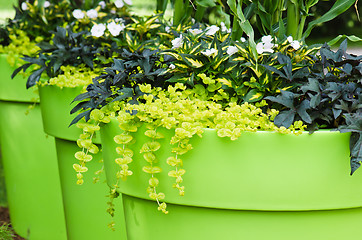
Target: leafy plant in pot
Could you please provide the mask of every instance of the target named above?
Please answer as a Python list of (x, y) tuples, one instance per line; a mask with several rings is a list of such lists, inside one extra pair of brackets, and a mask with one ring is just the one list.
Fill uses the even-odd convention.
[[(26, 71), (31, 65), (36, 65), (38, 69), (32, 72), (29, 76), (27, 86), (30, 87), (38, 83), (40, 88), (41, 105), (45, 131), (49, 134), (56, 137), (56, 143), (59, 155), (58, 156), (63, 192), (64, 198), (66, 213), (68, 236), (76, 239), (85, 237), (92, 238), (96, 236), (112, 238), (120, 237), (125, 233), (119, 229), (113, 233), (106, 225), (109, 216), (103, 209), (104, 196), (108, 193), (108, 188), (101, 184), (94, 186), (91, 182), (92, 176), (99, 180), (99, 175), (102, 171), (101, 155), (96, 145), (92, 145), (91, 152), (96, 155), (90, 168), (98, 174), (86, 176), (87, 182), (81, 189), (72, 181), (74, 176), (67, 175), (67, 163), (73, 159), (74, 151), (70, 150), (78, 147), (76, 141), (80, 133), (80, 129), (72, 128), (68, 129), (70, 118), (68, 105), (75, 96), (83, 91), (85, 87), (102, 66), (107, 66), (111, 58), (118, 55), (120, 51), (119, 46), (128, 45), (124, 37), (132, 34), (132, 38), (137, 38), (137, 32), (132, 28), (133, 22), (129, 22), (116, 37), (111, 30), (105, 31), (103, 36), (94, 36), (93, 31), (76, 33), (69, 29), (58, 28), (51, 43), (43, 42), (39, 44), (40, 50), (37, 57), (27, 56), (23, 58), (28, 62), (13, 72), (17, 75), (21, 70)], [(156, 20), (159, 16), (153, 16), (145, 20), (152, 22)], [(66, 209), (78, 209), (80, 212), (71, 212)], [(99, 196), (89, 201), (90, 195)], [(84, 199), (84, 201), (73, 201), (76, 199)], [(122, 214), (121, 206), (118, 214)], [(76, 196), (70, 193), (78, 192)], [(89, 212), (94, 213), (89, 218)], [(91, 224), (92, 231), (88, 230)], [(151, 41), (146, 42), (152, 46)], [(163, 25), (157, 24), (157, 28)], [(48, 78), (44, 78), (45, 72)], [(106, 223), (100, 225), (100, 221)], [(83, 220), (79, 221), (81, 215)], [(117, 42), (113, 40), (119, 38)]]
[[(113, 197), (121, 195), (124, 203), (128, 238), (133, 239), (173, 238), (178, 239), (194, 234), (212, 238), (237, 236), (261, 239), (265, 238), (278, 239), (296, 238), (295, 233), (299, 227), (298, 221), (302, 221), (306, 230), (316, 239), (325, 235), (346, 236), (349, 232), (341, 230), (324, 231), (320, 219), (330, 225), (335, 220), (353, 218), (360, 214), (360, 209), (344, 211), (338, 209), (360, 206), (359, 194), (351, 189), (357, 187), (360, 176), (354, 176), (353, 180), (344, 172), (348, 167), (348, 144), (349, 134), (325, 131), (319, 131), (310, 135), (302, 129), (315, 129), (315, 126), (330, 128), (323, 117), (315, 117), (311, 123), (298, 114), (287, 126), (281, 126), (285, 107), (277, 100), (289, 92), (295, 94), (305, 91), (307, 97), (308, 76), (314, 75), (321, 57), (315, 56), (316, 48), (294, 47), (288, 39), (277, 40), (269, 36), (270, 41), (275, 41), (269, 51), (260, 51), (256, 60), (248, 43), (232, 42), (227, 33), (221, 34), (218, 29), (211, 35), (206, 34), (210, 29), (200, 29), (195, 38), (194, 31), (182, 32), (173, 43), (173, 49), (160, 53), (146, 50), (141, 53), (127, 54), (120, 60), (114, 60), (114, 64), (88, 86), (87, 92), (74, 99), (81, 101), (72, 111), (84, 110), (74, 119), (73, 124), (84, 117), (89, 123), (101, 129), (102, 145), (108, 184), (113, 190)], [(360, 57), (343, 55), (341, 59), (356, 69), (350, 72), (360, 87)], [(89, 157), (86, 151), (80, 151), (75, 154), (80, 163), (72, 165), (79, 177), (86, 171)], [(167, 217), (153, 212), (153, 203), (149, 198), (156, 202), (160, 211), (168, 214), (167, 205), (171, 208)], [(311, 114), (314, 109), (312, 105), (308, 108), (296, 108), (293, 113)], [(79, 141), (91, 143), (91, 134), (80, 135)], [(275, 234), (269, 232), (279, 224), (287, 227)], [(253, 226), (268, 223), (265, 231), (260, 232)], [(343, 72), (326, 68), (330, 73), (340, 77)], [(299, 95), (293, 102), (303, 101), (306, 96)], [(179, 237), (173, 234), (180, 228), (184, 229)], [(346, 121), (340, 121), (342, 125), (351, 121), (346, 114)], [(140, 224), (144, 227), (142, 231), (134, 231)], [(334, 148), (333, 152), (325, 147), (330, 144)], [(345, 78), (340, 84), (350, 85)], [(314, 149), (308, 153), (300, 149)]]
[[(45, 132), (55, 138), (61, 184), (68, 237), (76, 239), (82, 238), (103, 237), (109, 239), (123, 236), (123, 230), (119, 229), (114, 233), (107, 227), (106, 223), (110, 221), (102, 206), (108, 188), (103, 184), (94, 184), (90, 182), (81, 188), (72, 182), (66, 167), (67, 159), (72, 159), (73, 152), (72, 148), (77, 148), (76, 141), (77, 137), (80, 133), (79, 129), (75, 128), (68, 129), (70, 105), (72, 99), (83, 90), (101, 66), (107, 64), (107, 58), (117, 53), (107, 51), (110, 55), (102, 54), (102, 48), (109, 47), (110, 41), (102, 42), (91, 36), (89, 32), (84, 31), (77, 33), (73, 32), (70, 28), (66, 29), (58, 27), (51, 44), (44, 42), (39, 44), (41, 49), (36, 57), (24, 56), (27, 63), (15, 70), (13, 75), (17, 74), (22, 70), (26, 71), (32, 64), (36, 66), (28, 78), (27, 87), (38, 85), (40, 94), (42, 115)], [(91, 169), (100, 172), (103, 164), (99, 162), (102, 158), (101, 154), (96, 154), (100, 150), (96, 147), (93, 151), (96, 155)], [(102, 221), (104, 224), (97, 224)]]

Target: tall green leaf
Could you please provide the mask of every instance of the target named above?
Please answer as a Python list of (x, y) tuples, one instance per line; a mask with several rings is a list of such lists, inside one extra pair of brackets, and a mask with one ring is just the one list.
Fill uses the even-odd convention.
[(167, 7), (168, 1), (169, 0), (157, 0), (157, 4), (156, 9), (158, 11), (165, 12)]
[(313, 28), (317, 25), (331, 20), (338, 16), (344, 12), (352, 6), (356, 1), (357, 0), (337, 0), (330, 10), (321, 17), (309, 23), (307, 28), (302, 37), (303, 39), (307, 38), (310, 34)]
[(345, 35), (340, 35), (335, 38), (329, 41), (327, 44), (331, 46), (335, 44), (341, 40), (341, 39), (345, 39), (346, 38), (351, 41), (354, 42), (362, 41), (362, 38), (360, 38), (354, 35), (349, 36)]
[(251, 48), (254, 57), (257, 61), (257, 56), (256, 45), (254, 39), (254, 32), (253, 28), (250, 23), (245, 17), (242, 10), (241, 3), (237, 4), (236, 0), (227, 0), (227, 2), (229, 6), (232, 13), (238, 20), (239, 25), (244, 32), (245, 32), (249, 39), (249, 45)]

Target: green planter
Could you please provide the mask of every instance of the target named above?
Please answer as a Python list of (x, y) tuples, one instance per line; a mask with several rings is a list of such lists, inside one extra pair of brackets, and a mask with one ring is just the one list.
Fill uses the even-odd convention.
[(30, 240), (66, 240), (66, 235), (62, 201), (54, 141), (54, 138), (48, 136), (44, 133), (38, 104), (26, 114), (32, 98), (37, 96), (30, 91), (26, 91), (25, 86), (25, 79), (19, 79), (9, 80), (13, 69), (5, 61), (5, 55), (0, 55), (0, 70), (2, 74), (2, 78), (0, 82), (0, 139), (8, 205), (10, 214), (11, 222), (14, 229), (19, 235)]
[(26, 89), (26, 79), (19, 74), (13, 79), (10, 78), (15, 68), (14, 67), (10, 67), (6, 59), (7, 55), (3, 54), (0, 54), (0, 71), (1, 75), (0, 88), (0, 100), (10, 101), (17, 102), (26, 102), (33, 103), (35, 99), (38, 99), (39, 97), (35, 92), (34, 88), (30, 89)]
[[(73, 155), (80, 150), (76, 142), (81, 132), (81, 130), (74, 126), (67, 128), (74, 116), (69, 113), (72, 108), (70, 104), (73, 99), (80, 93), (81, 88), (65, 88), (61, 89), (55, 86), (44, 86), (39, 88), (41, 103), (42, 114), (45, 132), (55, 137), (62, 191), (63, 195), (64, 208), (67, 228), (68, 240), (97, 239), (107, 240), (122, 239), (126, 239), (126, 235), (124, 229), (124, 225), (122, 203), (116, 204), (116, 231), (113, 231), (107, 226), (112, 220), (110, 216), (106, 211), (109, 191), (107, 184), (104, 184), (105, 178), (104, 173), (99, 182), (95, 184), (93, 182), (94, 172), (100, 170), (104, 164), (99, 162), (102, 158), (101, 152), (94, 156), (93, 159), (87, 166), (89, 170), (84, 176), (84, 181), (83, 185), (77, 185), (76, 173), (72, 167), (77, 161)], [(99, 136), (94, 142), (100, 143)]]
[[(136, 143), (130, 147), (134, 150), (134, 160), (129, 166), (133, 173), (126, 181), (121, 181), (120, 188), (123, 198), (128, 240), (177, 239), (207, 239), (290, 240), (353, 239), (357, 235), (350, 229), (357, 228), (362, 216), (362, 174), (358, 171), (351, 177), (349, 173), (349, 134), (342, 134), (338, 132), (320, 131), (311, 135), (304, 133), (300, 136), (279, 134), (270, 132), (244, 133), (235, 141), (218, 137), (214, 130), (206, 130), (202, 138), (194, 137), (191, 141), (194, 149), (182, 157), (186, 172), (184, 176), (185, 196), (179, 196), (177, 191), (171, 187), (175, 180), (166, 174), (173, 168), (166, 164), (166, 160), (171, 154), (170, 139), (172, 131), (164, 131), (166, 138), (159, 141), (162, 148), (156, 153), (160, 160), (159, 165), (164, 171), (156, 176), (161, 181), (156, 191), (165, 193), (169, 214), (165, 215), (157, 210), (157, 204), (149, 199), (147, 191), (149, 175), (141, 170), (146, 163), (138, 150), (146, 140), (143, 136), (143, 128), (136, 135)], [(113, 140), (114, 136), (121, 133), (117, 121), (113, 119), (111, 123), (102, 125), (101, 132), (105, 168), (108, 184), (112, 185), (115, 181), (116, 172), (119, 168), (113, 160), (119, 156), (115, 150), (117, 144)]]

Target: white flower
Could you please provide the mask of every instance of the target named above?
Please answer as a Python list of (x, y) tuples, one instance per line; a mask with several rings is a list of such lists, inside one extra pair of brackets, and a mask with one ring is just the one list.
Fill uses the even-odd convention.
[(263, 47), (263, 43), (261, 42), (260, 42), (256, 44), (256, 49), (258, 54), (262, 54), (264, 51)]
[(293, 37), (292, 36), (288, 36), (287, 39), (288, 42), (291, 43), (293, 42)]
[(126, 3), (128, 5), (132, 5), (132, 0), (123, 0), (125, 4)]
[(169, 68), (173, 70), (174, 69), (177, 67), (173, 64), (171, 64), (170, 63)]
[(167, 26), (166, 25), (165, 30), (168, 34), (170, 32), (170, 28), (171, 27)]
[(174, 48), (178, 48), (182, 46), (183, 42), (183, 38), (181, 34), (180, 37), (176, 38), (175, 39), (171, 41), (172, 45), (173, 50)]
[(105, 32), (106, 28), (105, 24), (96, 24), (92, 26), (91, 32), (92, 36), (96, 37), (100, 37), (103, 36), (104, 32)]
[(97, 10), (93, 9), (91, 9), (87, 11), (87, 16), (92, 19), (94, 19), (98, 17), (98, 13)]
[(112, 10), (111, 8), (110, 13), (115, 14), (116, 14), (116, 12), (113, 8)]
[(220, 23), (221, 27), (221, 31), (223, 32), (230, 33), (231, 31), (231, 29), (227, 28), (224, 22), (222, 22)]
[(117, 8), (121, 8), (125, 5), (124, 4), (123, 0), (116, 0), (114, 3)]
[(50, 6), (50, 2), (49, 1), (45, 1), (43, 5), (44, 8), (48, 8)]
[(26, 2), (23, 2), (21, 5), (21, 9), (24, 11), (28, 10), (28, 7)]
[(267, 35), (262, 37), (261, 42), (260, 42), (256, 45), (256, 49), (259, 55), (265, 52), (273, 53), (275, 51), (272, 48), (276, 46), (276, 45), (272, 43), (273, 39), (271, 35)]
[(238, 48), (234, 46), (230, 46), (227, 48), (227, 52), (229, 56), (230, 56), (238, 52)]
[(218, 31), (219, 31), (220, 28), (215, 25), (213, 25), (207, 28), (206, 29), (206, 35), (211, 36), (209, 35), (213, 35)]
[(101, 6), (102, 10), (103, 9), (106, 7), (106, 3), (103, 1), (101, 1), (101, 3), (100, 1), (98, 5)]
[(292, 41), (290, 45), (296, 50), (298, 50), (300, 48), (300, 44), (299, 41), (293, 40), (295, 41)]
[(110, 32), (113, 36), (118, 36), (122, 30), (123, 31), (125, 29), (125, 25), (123, 23), (119, 24), (115, 23), (116, 22), (112, 22), (108, 24), (107, 27)]
[(241, 37), (240, 40), (242, 42), (246, 42), (246, 39), (243, 37)]
[(196, 35), (202, 33), (202, 30), (198, 29), (189, 29), (188, 31), (194, 35)]
[(208, 49), (202, 52), (201, 53), (208, 57), (216, 55), (214, 54), (217, 53), (217, 50), (214, 48), (210, 49)]
[(271, 48), (275, 45), (271, 44), (266, 44), (262, 42), (260, 42), (256, 45), (256, 49), (258, 53), (259, 54), (263, 54), (261, 53), (268, 52), (272, 53), (275, 51)]
[(264, 44), (271, 44), (272, 40), (273, 40), (271, 35), (266, 35), (268, 36), (263, 36), (261, 40)]
[(83, 10), (77, 9), (75, 9), (72, 14), (73, 14), (73, 16), (77, 19), (83, 19), (85, 15), (84, 14), (82, 11)]

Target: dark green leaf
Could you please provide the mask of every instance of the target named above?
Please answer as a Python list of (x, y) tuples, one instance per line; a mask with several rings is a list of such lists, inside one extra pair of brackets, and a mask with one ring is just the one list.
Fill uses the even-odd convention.
[(283, 111), (278, 114), (275, 118), (274, 121), (275, 125), (279, 127), (284, 126), (285, 128), (289, 128), (294, 121), (295, 113), (293, 110), (289, 110), (287, 111)]

